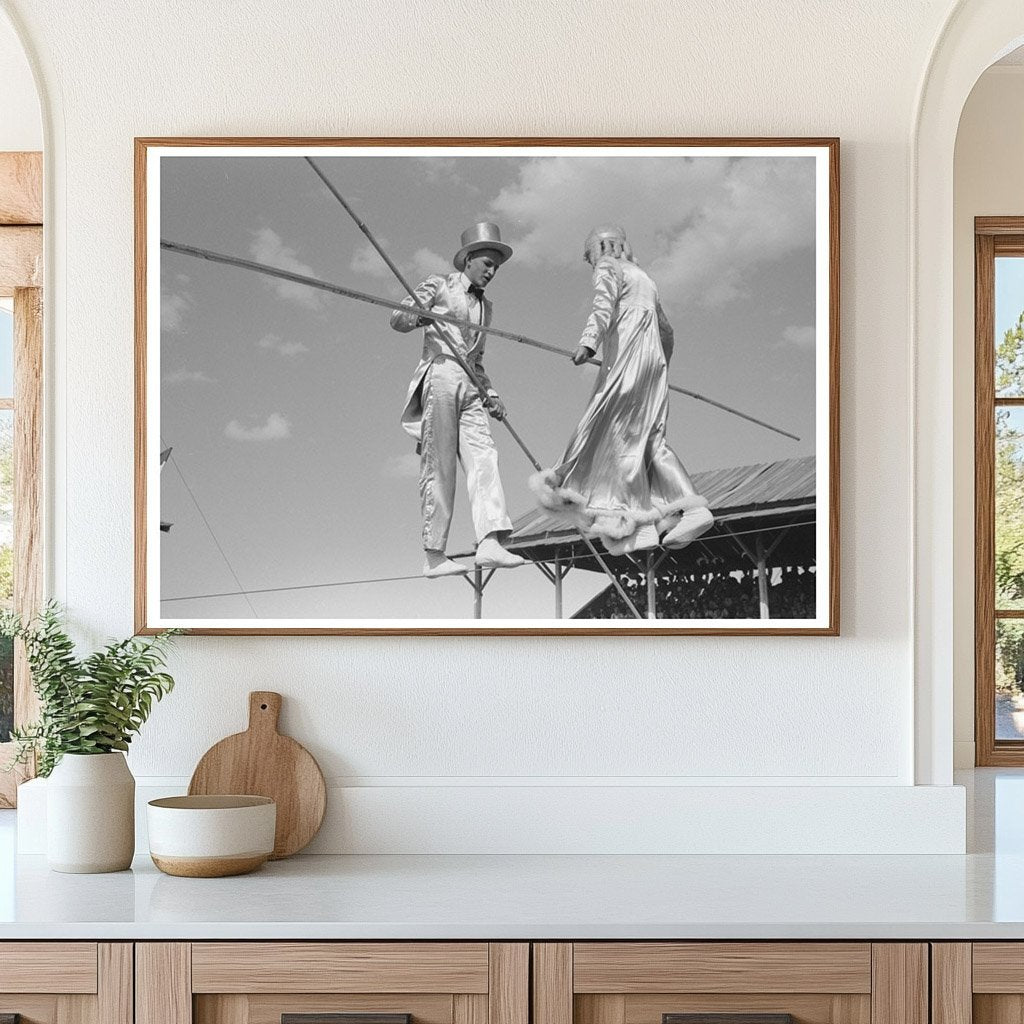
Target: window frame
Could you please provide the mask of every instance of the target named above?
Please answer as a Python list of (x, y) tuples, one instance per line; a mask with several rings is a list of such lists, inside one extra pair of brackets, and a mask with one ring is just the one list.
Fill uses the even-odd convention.
[(995, 604), (995, 418), (997, 408), (1024, 407), (1024, 398), (996, 398), (995, 382), (995, 259), (1002, 256), (1024, 257), (1024, 217), (975, 217), (975, 762), (978, 767), (1024, 766), (1024, 740), (997, 740), (995, 724), (996, 691), (995, 686), (996, 653), (995, 636), (997, 618), (1024, 622), (1024, 610), (998, 610)]
[[(14, 609), (24, 618), (33, 616), (41, 607), (43, 591), (43, 484), (42, 461), (43, 371), (43, 304), (42, 153), (0, 153), (0, 298), (13, 298), (13, 400), (0, 402), (2, 408), (13, 408), (14, 454), (13, 533)], [(33, 689), (23, 646), (19, 642), (15, 648), (14, 675), (14, 725), (21, 726), (36, 719), (39, 705)], [(30, 764), (11, 772), (0, 771), (0, 807), (16, 806), (17, 784), (34, 775), (34, 765)], [(0, 769), (7, 767), (16, 752), (14, 743), (0, 743)]]

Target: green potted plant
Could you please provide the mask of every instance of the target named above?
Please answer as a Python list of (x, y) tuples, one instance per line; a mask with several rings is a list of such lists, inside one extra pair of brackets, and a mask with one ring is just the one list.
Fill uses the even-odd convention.
[(177, 629), (149, 638), (134, 637), (110, 643), (84, 657), (77, 657), (57, 604), (51, 601), (36, 618), (26, 623), (11, 611), (0, 613), (0, 634), (23, 641), (34, 690), (40, 700), (39, 720), (11, 733), (17, 750), (12, 766), (35, 756), (38, 775), (47, 777), (47, 858), (51, 869), (68, 872), (97, 872), (123, 870), (130, 865), (134, 851), (134, 781), (124, 757), (133, 736), (150, 715), (153, 704), (173, 689), (173, 678), (163, 670), (169, 643)]

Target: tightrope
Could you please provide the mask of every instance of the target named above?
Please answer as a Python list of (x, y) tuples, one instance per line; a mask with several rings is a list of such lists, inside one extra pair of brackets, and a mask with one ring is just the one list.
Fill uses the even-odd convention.
[[(391, 310), (409, 311), (408, 305), (312, 277), (295, 273), (241, 258), (167, 240), (160, 240), (162, 249), (252, 271), (325, 291)], [(431, 311), (417, 311), (421, 317), (447, 323), (476, 332), (496, 336), (571, 359), (572, 353), (526, 336), (487, 325), (473, 324), (450, 315)], [(702, 394), (670, 383), (669, 389), (714, 407), (798, 442), (799, 436)], [(591, 364), (600, 365), (600, 360), (590, 359)]]

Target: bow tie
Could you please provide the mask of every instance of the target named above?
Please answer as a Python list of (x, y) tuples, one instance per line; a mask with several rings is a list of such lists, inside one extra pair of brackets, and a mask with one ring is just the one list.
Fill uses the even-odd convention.
[(482, 287), (475, 285), (471, 285), (468, 290), (468, 293), (478, 298), (478, 299), (482, 299), (484, 295), (484, 290)]

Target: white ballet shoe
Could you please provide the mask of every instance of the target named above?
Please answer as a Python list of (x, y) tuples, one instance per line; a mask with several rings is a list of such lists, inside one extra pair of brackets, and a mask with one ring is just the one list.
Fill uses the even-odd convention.
[(702, 507), (687, 509), (673, 529), (669, 531), (662, 540), (662, 545), (666, 548), (677, 550), (683, 548), (708, 531), (714, 524), (714, 518), (709, 509)]
[(487, 537), (479, 543), (474, 563), (481, 568), (514, 568), (525, 564), (525, 559), (507, 550), (494, 537)]
[(452, 560), (447, 558), (433, 566), (429, 561), (424, 563), (423, 572), (423, 576), (427, 578), (440, 578), (449, 576), (462, 575), (468, 573), (468, 567)]

